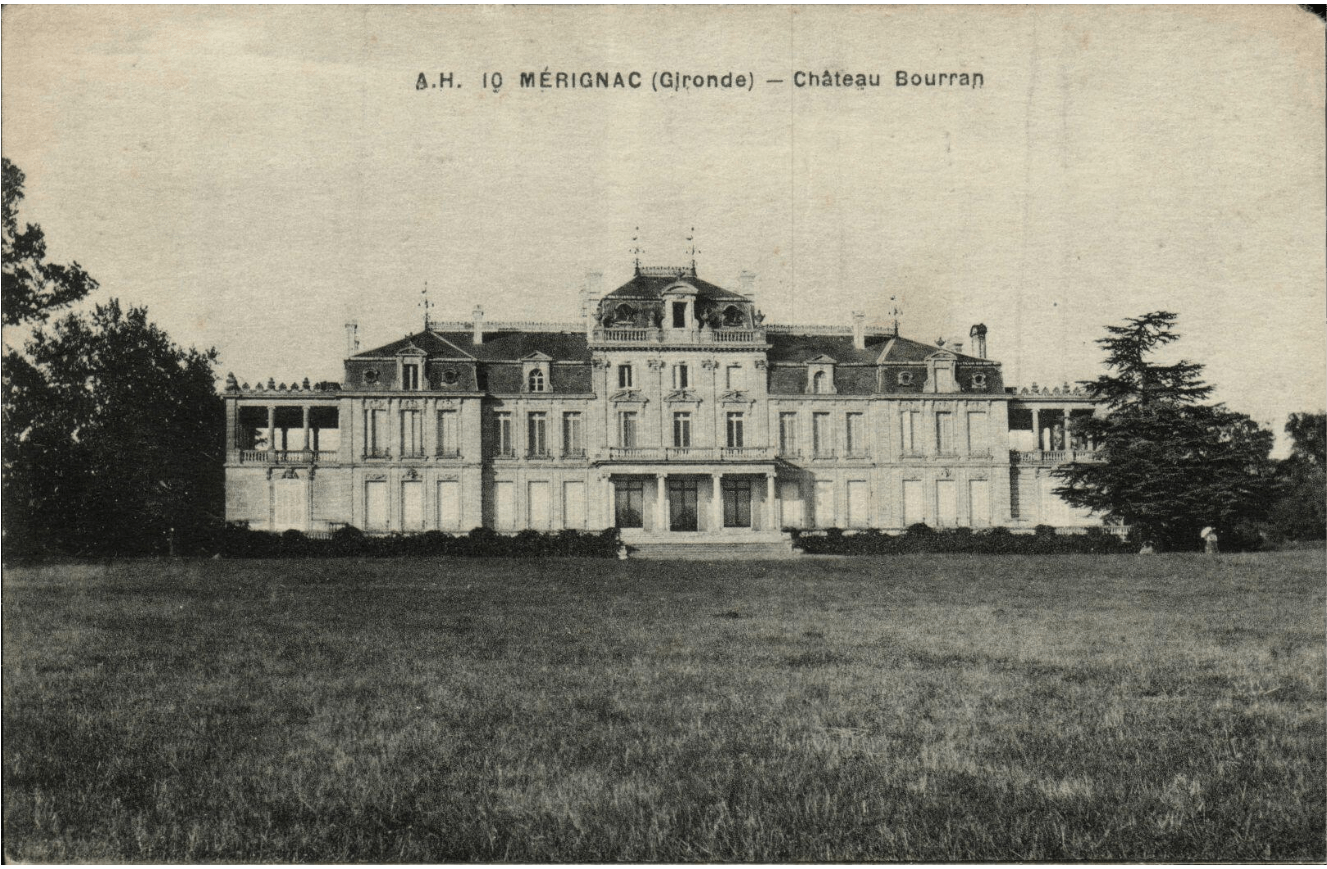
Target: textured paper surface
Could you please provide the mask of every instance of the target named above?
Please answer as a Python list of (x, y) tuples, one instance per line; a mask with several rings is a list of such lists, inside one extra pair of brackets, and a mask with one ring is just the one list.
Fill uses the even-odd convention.
[[(692, 227), (701, 275), (730, 287), (744, 268), (756, 273), (757, 300), (772, 322), (847, 323), (851, 309), (881, 321), (900, 303), (903, 333), (927, 341), (965, 336), (970, 323), (985, 322), (1009, 384), (1059, 384), (1095, 374), (1102, 325), (1162, 307), (1180, 313), (1181, 354), (1204, 363), (1221, 399), (1279, 430), (1288, 412), (1322, 407), (1324, 390), (1324, 67), (1322, 23), (1293, 7), (509, 8), (333, 7), (9, 7), (4, 10), (4, 152), (28, 174), (22, 218), (43, 225), (55, 260), (78, 259), (103, 285), (97, 296), (148, 304), (153, 318), (181, 342), (215, 347), (240, 380), (338, 379), (347, 319), (358, 320), (365, 347), (387, 342), (417, 327), (425, 282), (439, 318), (463, 319), (480, 302), (489, 318), (575, 319), (584, 273), (602, 271), (606, 290), (629, 278), (636, 227), (647, 265), (685, 262)], [(655, 90), (662, 73), (751, 76), (751, 86)], [(627, 87), (541, 87), (544, 73), (627, 75)], [(981, 74), (981, 85), (897, 86), (899, 72)], [(878, 87), (810, 86), (808, 75), (877, 75)]]

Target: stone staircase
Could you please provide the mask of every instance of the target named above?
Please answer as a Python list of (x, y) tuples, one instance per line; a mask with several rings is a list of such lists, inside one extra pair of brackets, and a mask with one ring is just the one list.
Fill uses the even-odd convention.
[(800, 553), (794, 550), (789, 538), (775, 541), (744, 541), (678, 542), (646, 541), (628, 542), (629, 557), (656, 560), (751, 560), (795, 558)]

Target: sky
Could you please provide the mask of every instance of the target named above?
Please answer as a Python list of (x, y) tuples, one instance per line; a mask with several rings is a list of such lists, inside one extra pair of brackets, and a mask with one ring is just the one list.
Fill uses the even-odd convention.
[[(352, 319), (367, 349), (420, 328), (425, 284), (437, 319), (467, 319), (477, 303), (489, 319), (576, 320), (586, 272), (603, 272), (605, 290), (629, 280), (636, 245), (646, 266), (686, 263), (692, 232), (701, 277), (729, 287), (748, 269), (769, 322), (847, 324), (854, 309), (883, 324), (897, 305), (905, 336), (965, 341), (971, 323), (989, 326), (988, 348), (1012, 385), (1063, 384), (1099, 374), (1103, 326), (1156, 309), (1176, 311), (1182, 338), (1172, 354), (1204, 363), (1218, 399), (1280, 431), (1287, 414), (1327, 405), (1327, 201), (1322, 23), (1293, 7), (153, 7), (7, 6), (3, 13), (3, 151), (28, 177), (20, 218), (43, 226), (54, 261), (78, 260), (102, 285), (92, 300), (141, 304), (180, 344), (218, 348), (220, 377), (232, 370), (241, 381), (338, 379)], [(641, 89), (522, 88), (520, 74), (544, 72), (640, 72)], [(752, 87), (655, 92), (651, 80), (661, 73), (753, 75)], [(982, 87), (897, 87), (897, 71), (982, 73)], [(796, 87), (794, 75), (831, 71), (878, 75), (878, 88)], [(417, 89), (418, 77), (450, 73), (452, 87)], [(497, 71), (503, 87), (482, 86)]]

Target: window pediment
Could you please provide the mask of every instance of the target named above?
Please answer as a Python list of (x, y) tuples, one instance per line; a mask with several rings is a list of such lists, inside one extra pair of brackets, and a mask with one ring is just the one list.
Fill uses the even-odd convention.
[(754, 403), (754, 399), (746, 391), (740, 390), (728, 390), (721, 394), (720, 401), (724, 404), (738, 404), (749, 405)]
[(698, 394), (694, 391), (689, 389), (681, 389), (668, 392), (665, 396), (664, 401), (671, 403), (683, 403), (700, 404), (702, 400)]
[(616, 391), (609, 396), (609, 400), (615, 403), (624, 404), (643, 404), (648, 403), (648, 400), (639, 389), (626, 389)]

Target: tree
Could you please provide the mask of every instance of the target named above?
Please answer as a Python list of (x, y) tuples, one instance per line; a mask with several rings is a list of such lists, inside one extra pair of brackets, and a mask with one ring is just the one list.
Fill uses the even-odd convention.
[(26, 345), (26, 357), (10, 358), (3, 375), (5, 544), (73, 554), (137, 554), (165, 550), (171, 527), (185, 540), (196, 538), (221, 519), (224, 480), (222, 471), (224, 411), (214, 384), (215, 349), (205, 352), (177, 347), (163, 331), (148, 321), (146, 308), (124, 309), (115, 299), (87, 314), (71, 314), (35, 332)]
[(2, 288), (0, 309), (4, 325), (10, 326), (33, 321), (44, 322), (53, 310), (63, 308), (85, 297), (99, 286), (76, 261), (66, 266), (46, 262), (46, 245), (43, 230), (38, 226), (29, 223), (21, 232), (18, 228), (17, 206), (23, 198), (24, 173), (7, 158), (2, 158), (3, 185), (2, 200)]
[(1278, 464), (1279, 498), (1271, 511), (1270, 524), (1272, 533), (1281, 538), (1296, 540), (1321, 540), (1327, 537), (1327, 413), (1292, 413), (1286, 422), (1285, 430), (1292, 440), (1292, 454)]
[(1107, 326), (1107, 337), (1097, 342), (1106, 349), (1106, 373), (1084, 384), (1092, 396), (1103, 403), (1105, 412), (1075, 428), (1098, 446), (1097, 461), (1070, 463), (1053, 471), (1063, 484), (1054, 491), (1073, 506), (1091, 509), (1108, 520), (1135, 526), (1144, 537), (1170, 547), (1195, 547), (1201, 527), (1211, 524), (1223, 532), (1241, 531), (1265, 516), (1275, 490), (1274, 467), (1269, 458), (1274, 437), (1247, 416), (1218, 405), (1199, 404), (1213, 389), (1201, 380), (1202, 365), (1183, 360), (1170, 365), (1158, 365), (1152, 357), (1156, 350), (1177, 340), (1175, 313), (1160, 311), (1127, 320), (1123, 326)]

